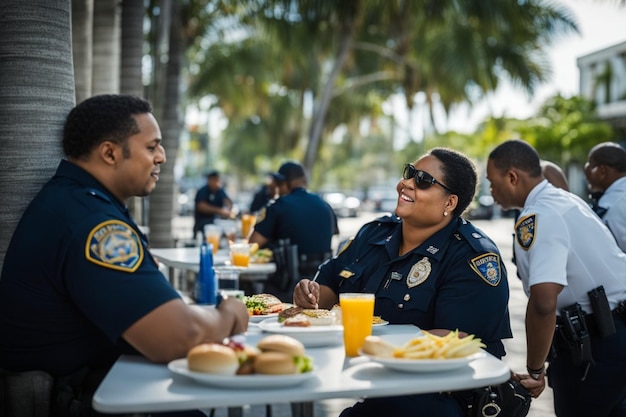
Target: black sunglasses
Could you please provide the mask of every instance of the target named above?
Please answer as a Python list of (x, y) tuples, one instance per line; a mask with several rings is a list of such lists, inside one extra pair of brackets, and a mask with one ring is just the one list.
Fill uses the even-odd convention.
[(435, 179), (432, 175), (424, 171), (416, 169), (414, 165), (410, 164), (405, 164), (403, 172), (403, 179), (407, 180), (413, 178), (415, 179), (415, 183), (417, 188), (423, 190), (429, 189), (431, 185), (435, 184), (439, 185), (451, 193), (454, 193), (451, 189), (439, 181)]

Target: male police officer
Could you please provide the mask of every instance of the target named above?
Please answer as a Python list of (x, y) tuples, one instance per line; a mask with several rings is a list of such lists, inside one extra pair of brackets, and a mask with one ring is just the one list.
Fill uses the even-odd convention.
[[(162, 164), (167, 160), (161, 142), (161, 133), (148, 102), (133, 96), (103, 95), (86, 99), (69, 113), (64, 127), (63, 146), (67, 159), (61, 161), (55, 175), (44, 186), (27, 208), (15, 231), (7, 251), (0, 281), (0, 369), (16, 372), (42, 370), (71, 385), (54, 385), (59, 391), (53, 402), (66, 401), (67, 409), (54, 411), (53, 415), (64, 415), (76, 400), (87, 410), (91, 405), (91, 396), (101, 379), (121, 353), (141, 354), (152, 361), (164, 363), (185, 356), (192, 347), (204, 342), (217, 342), (230, 335), (245, 332), (249, 316), (243, 303), (233, 298), (224, 301), (217, 309), (209, 310), (187, 305), (162, 274), (149, 252), (147, 240), (131, 217), (125, 203), (131, 196), (147, 196), (156, 186)], [(74, 387), (78, 398), (71, 398)]]
[(600, 193), (595, 210), (612, 232), (618, 244), (625, 253), (626, 251), (626, 150), (616, 143), (612, 142), (604, 142), (593, 147), (588, 154), (588, 159), (585, 165), (585, 173), (590, 193)]
[(216, 218), (226, 218), (230, 217), (231, 212), (233, 205), (232, 201), (225, 191), (222, 186), (220, 173), (215, 170), (207, 173), (207, 183), (196, 192), (194, 211), (194, 225), (193, 232), (195, 237), (198, 232), (204, 233), (203, 229), (206, 224), (214, 223)]
[[(301, 164), (290, 160), (280, 166), (277, 178), (287, 192), (264, 210), (260, 215), (253, 232), (249, 239), (251, 243), (258, 243), (261, 247), (276, 245), (279, 241), (289, 239), (291, 245), (297, 245), (298, 263), (298, 275), (310, 276), (314, 275), (319, 265), (331, 256), (331, 245), (332, 237), (335, 232), (335, 218), (331, 208), (321, 197), (306, 190), (307, 180), (304, 168)], [(281, 298), (290, 297), (293, 291), (293, 287), (300, 276), (291, 276), (288, 288), (281, 289)]]
[(626, 319), (622, 308), (626, 297), (626, 255), (618, 247), (610, 232), (582, 199), (551, 184), (543, 177), (538, 154), (529, 144), (520, 140), (509, 140), (498, 146), (490, 153), (487, 166), (487, 178), (491, 183), (491, 192), (496, 202), (506, 209), (523, 208), (515, 227), (515, 251), (518, 273), (522, 279), (525, 292), (529, 297), (526, 314), (527, 356), (527, 374), (517, 376), (536, 398), (545, 388), (545, 371), (544, 364), (553, 345), (557, 354), (550, 359), (547, 375), (554, 394), (556, 416), (617, 416), (621, 401), (626, 393), (626, 348)]

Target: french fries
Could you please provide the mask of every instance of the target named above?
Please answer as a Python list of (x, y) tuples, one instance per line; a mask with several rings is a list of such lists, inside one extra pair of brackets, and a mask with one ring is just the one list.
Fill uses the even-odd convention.
[(474, 354), (487, 345), (483, 344), (480, 338), (475, 338), (474, 335), (469, 335), (463, 338), (458, 337), (458, 329), (449, 333), (445, 336), (439, 336), (423, 331), (424, 336), (412, 339), (394, 350), (393, 356), (396, 358), (415, 359), (448, 359), (465, 357)]

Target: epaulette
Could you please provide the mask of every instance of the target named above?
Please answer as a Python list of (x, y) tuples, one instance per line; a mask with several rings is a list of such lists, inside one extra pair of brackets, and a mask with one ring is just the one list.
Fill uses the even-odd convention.
[(109, 197), (101, 191), (93, 188), (89, 188), (85, 190), (87, 194), (98, 198), (107, 202), (111, 203), (111, 201)]
[(379, 217), (371, 221), (370, 223), (392, 223), (396, 224), (401, 222), (401, 219), (397, 216), (394, 214), (390, 214), (392, 215), (387, 215)]
[(493, 251), (497, 249), (491, 239), (486, 236), (483, 232), (464, 219), (461, 218), (461, 223), (458, 228), (458, 233), (457, 238), (462, 237), (469, 243), (472, 248), (478, 252)]

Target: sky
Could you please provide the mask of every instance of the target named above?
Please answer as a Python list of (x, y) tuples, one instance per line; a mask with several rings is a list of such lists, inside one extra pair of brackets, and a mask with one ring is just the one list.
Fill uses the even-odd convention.
[(626, 41), (626, 5), (619, 6), (619, 0), (555, 0), (571, 10), (579, 26), (580, 34), (570, 34), (557, 38), (548, 51), (553, 73), (551, 81), (538, 87), (533, 97), (507, 83), (503, 85), (492, 95), (469, 110), (466, 106), (452, 114), (448, 121), (448, 129), (468, 133), (473, 132), (477, 125), (491, 114), (496, 117), (505, 116), (519, 118), (527, 118), (533, 116), (545, 100), (559, 92), (566, 98), (579, 93), (579, 75), (576, 62), (577, 58), (607, 47)]

